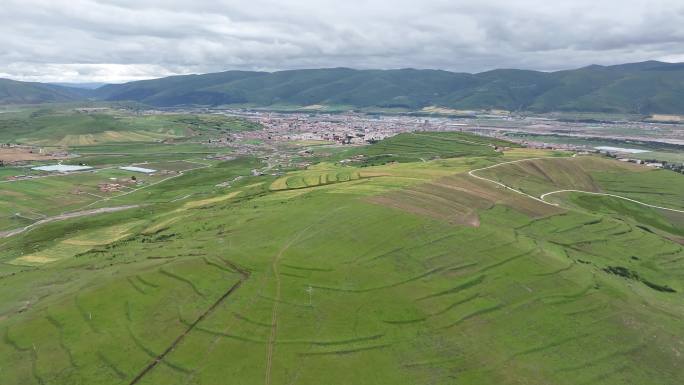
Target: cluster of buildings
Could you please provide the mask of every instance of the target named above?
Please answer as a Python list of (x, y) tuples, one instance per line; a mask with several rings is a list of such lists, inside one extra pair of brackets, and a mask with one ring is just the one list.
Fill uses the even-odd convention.
[(100, 192), (110, 193), (115, 192), (119, 192), (126, 189), (136, 185), (142, 182), (140, 182), (131, 178), (110, 178), (110, 182), (107, 182), (98, 184), (98, 188)]
[[(233, 139), (243, 141), (256, 140), (262, 142), (277, 141), (322, 141), (340, 144), (358, 144), (372, 143), (404, 132), (421, 131), (437, 131), (462, 130), (465, 125), (446, 118), (430, 117), (421, 117), (405, 115), (390, 116), (386, 115), (372, 115), (349, 112), (338, 114), (284, 113), (251, 111), (247, 112), (243, 111), (239, 112), (232, 111), (228, 114), (240, 116), (261, 124), (265, 129), (258, 131), (244, 132), (234, 135)], [(220, 139), (212, 144), (228, 143), (231, 139)]]
[(616, 159), (620, 161), (632, 163), (643, 165), (650, 167), (659, 168), (663, 168), (664, 166), (663, 162), (651, 161), (639, 159), (621, 157)]

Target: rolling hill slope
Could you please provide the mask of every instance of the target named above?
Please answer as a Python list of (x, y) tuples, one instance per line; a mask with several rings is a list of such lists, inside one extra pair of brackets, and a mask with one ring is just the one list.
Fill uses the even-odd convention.
[(0, 79), (0, 104), (30, 104), (54, 102), (67, 102), (79, 100), (89, 93), (88, 90), (84, 90), (56, 85), (39, 83), (23, 82), (6, 79)]
[[(51, 222), (0, 241), (0, 309), (2, 384), (225, 384), (301, 384), (485, 385), (680, 384), (684, 374), (682, 365), (684, 249), (674, 231), (681, 231), (684, 214), (671, 214), (604, 197), (565, 195), (556, 197), (559, 206), (522, 195), (471, 174), (471, 170), (535, 194), (572, 185), (590, 190), (661, 191), (664, 206), (680, 205), (684, 176), (592, 156), (574, 158), (550, 152), (517, 148), (494, 154), (487, 145), (459, 134), (423, 133), (411, 138), (439, 158), (360, 167), (319, 163), (281, 176), (245, 176), (228, 190), (215, 183), (248, 174), (262, 162), (252, 157), (214, 163), (136, 192), (114, 197), (105, 204), (126, 210)], [(403, 161), (415, 158), (419, 150), (403, 137), (369, 148), (369, 154), (389, 149)]]

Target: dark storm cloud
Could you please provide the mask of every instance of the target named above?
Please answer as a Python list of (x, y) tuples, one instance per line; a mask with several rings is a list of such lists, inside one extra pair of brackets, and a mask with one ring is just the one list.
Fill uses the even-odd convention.
[(277, 70), (282, 69), (343, 66), (361, 68), (435, 68), (473, 72), (505, 67), (553, 70), (593, 64), (606, 64), (655, 59), (673, 61), (684, 60), (684, 3), (680, 0), (580, 0), (546, 1), (536, 0), (424, 1), (388, 0), (347, 1), (317, 0), (186, 1), (170, 0), (4, 0), (0, 10), (0, 77), (44, 81), (121, 81), (185, 73), (241, 69)]

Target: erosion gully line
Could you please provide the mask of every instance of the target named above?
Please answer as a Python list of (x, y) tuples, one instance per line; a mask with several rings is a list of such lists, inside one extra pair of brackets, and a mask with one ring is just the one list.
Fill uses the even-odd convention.
[(249, 271), (240, 268), (236, 265), (230, 262), (225, 262), (239, 272), (241, 276), (240, 280), (229, 288), (225, 293), (206, 310), (180, 335), (160, 354), (141, 371), (128, 385), (135, 385), (147, 374), (159, 364), (168, 354), (172, 352), (179, 343), (203, 320), (209, 315), (231, 294), (240, 287), (242, 283), (248, 279), (250, 275)]

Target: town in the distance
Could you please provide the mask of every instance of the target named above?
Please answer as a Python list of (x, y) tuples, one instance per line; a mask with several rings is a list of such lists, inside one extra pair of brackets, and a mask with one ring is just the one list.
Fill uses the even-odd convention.
[[(241, 118), (259, 125), (259, 130), (228, 132), (209, 138), (195, 137), (194, 141), (210, 148), (231, 148), (231, 156), (223, 156), (223, 160), (238, 155), (256, 156), (271, 160), (274, 166), (305, 168), (311, 164), (305, 158), (314, 152), (303, 148), (296, 154), (282, 150), (287, 142), (307, 142), (313, 145), (334, 147), (367, 145), (403, 133), (418, 131), (450, 131), (467, 132), (514, 142), (529, 148), (572, 151), (582, 154), (594, 153), (616, 158), (621, 161), (636, 163), (656, 168), (666, 168), (684, 174), (684, 161), (679, 161), (676, 155), (684, 144), (684, 116), (656, 114), (635, 118), (623, 115), (567, 113), (547, 114), (523, 114), (500, 110), (476, 111), (440, 109), (435, 113), (388, 114), (356, 112), (352, 111), (331, 113), (319, 112), (305, 106), (298, 111), (272, 111), (265, 109), (183, 108), (135, 110), (135, 115), (145, 116), (201, 114)], [(5, 166), (29, 165), (32, 161), (52, 159), (60, 160), (76, 158), (80, 155), (66, 146), (44, 146), (9, 142), (0, 145), (0, 163)], [(101, 107), (77, 107), (72, 110), (75, 114), (94, 115), (111, 113), (132, 114), (127, 108)], [(29, 173), (6, 176), (7, 181), (30, 179), (36, 175)], [(351, 159), (341, 159), (342, 163), (362, 161), (363, 155)], [(69, 169), (57, 167), (55, 171), (82, 171), (76, 167)], [(174, 142), (173, 137), (159, 141), (170, 145)], [(292, 155), (298, 155), (296, 162)]]

